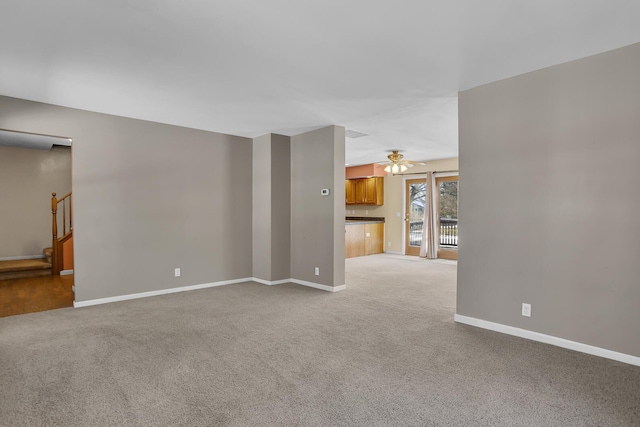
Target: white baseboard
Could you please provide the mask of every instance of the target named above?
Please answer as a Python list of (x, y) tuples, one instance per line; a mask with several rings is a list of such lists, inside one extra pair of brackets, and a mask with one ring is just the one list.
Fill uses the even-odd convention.
[(291, 283), (291, 279), (285, 279), (273, 281), (270, 281), (253, 277), (251, 279), (252, 281), (266, 285), (276, 285), (288, 283)]
[(345, 285), (335, 287), (294, 279), (288, 279), (273, 281), (268, 281), (261, 279), (251, 277), (224, 281), (173, 288), (159, 290), (132, 294), (82, 301), (74, 301), (73, 306), (77, 308), (85, 307), (115, 302), (149, 297), (181, 292), (227, 285), (254, 281), (255, 282), (267, 285), (275, 285), (287, 283), (294, 283), (319, 289), (330, 292), (336, 292), (346, 289)]
[(0, 257), (0, 261), (11, 261), (17, 260), (38, 259), (42, 259), (46, 257), (43, 255), (28, 255), (26, 256), (20, 256), (4, 257)]
[(256, 282), (267, 285), (276, 285), (288, 283), (292, 283), (314, 288), (330, 292), (337, 292), (346, 289), (346, 285), (343, 285), (335, 287), (315, 283), (296, 279), (286, 279), (274, 281), (270, 281), (253, 277), (255, 278), (250, 279)]
[(337, 292), (346, 289), (346, 285), (335, 286), (331, 286), (320, 284), (315, 283), (297, 279), (290, 279), (290, 282), (293, 283), (322, 290), (330, 292)]
[(405, 255), (401, 252), (397, 251), (391, 251), (385, 250), (384, 253), (388, 254), (401, 255)]
[(553, 345), (564, 348), (597, 356), (614, 360), (626, 363), (633, 365), (640, 366), (640, 357), (617, 352), (561, 338), (544, 334), (523, 329), (474, 318), (455, 314), (454, 319), (456, 322), (494, 331), (527, 339)]
[(146, 292), (110, 297), (77, 302), (75, 300), (73, 304), (74, 308), (84, 307), (103, 304), (134, 299), (156, 296), (174, 293), (194, 290), (207, 288), (252, 281), (252, 278), (241, 278), (243, 279), (238, 279), (195, 285)]
[(72, 269), (70, 270), (64, 270), (60, 271), (60, 275), (72, 275), (74, 274), (74, 270)]

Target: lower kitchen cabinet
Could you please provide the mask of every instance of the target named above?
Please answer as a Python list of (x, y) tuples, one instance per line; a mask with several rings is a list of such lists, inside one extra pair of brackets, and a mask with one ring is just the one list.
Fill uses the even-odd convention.
[(374, 223), (372, 224), (365, 224), (365, 255), (381, 253), (384, 251), (384, 223)]
[(344, 227), (346, 228), (345, 241), (345, 257), (348, 258), (362, 256), (364, 256), (365, 252), (364, 247), (364, 224), (348, 224)]
[(384, 223), (359, 223), (351, 224), (347, 223), (345, 227), (345, 257), (348, 258), (373, 254), (382, 253), (384, 248)]

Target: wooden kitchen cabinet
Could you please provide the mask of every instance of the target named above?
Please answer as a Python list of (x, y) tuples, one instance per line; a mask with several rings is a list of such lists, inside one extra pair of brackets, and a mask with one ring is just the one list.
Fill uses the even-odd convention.
[(384, 251), (384, 223), (362, 223), (348, 224), (345, 227), (345, 257), (348, 258), (381, 253)]
[(365, 191), (366, 187), (365, 184), (366, 180), (364, 179), (358, 179), (356, 180), (355, 181), (355, 192), (356, 204), (364, 204), (365, 198)]
[(364, 252), (365, 255), (375, 254), (379, 253), (383, 253), (384, 249), (384, 223), (372, 223), (370, 224), (364, 224), (365, 245)]
[(364, 245), (364, 224), (346, 224), (345, 245), (345, 257), (348, 258), (362, 256), (365, 254)]
[(356, 180), (352, 180), (348, 179), (346, 180), (345, 181), (345, 188), (346, 204), (356, 204)]
[(357, 204), (375, 205), (380, 206), (384, 204), (384, 177), (371, 177), (369, 178), (365, 178), (349, 179), (345, 180), (345, 186), (346, 204), (350, 205)]

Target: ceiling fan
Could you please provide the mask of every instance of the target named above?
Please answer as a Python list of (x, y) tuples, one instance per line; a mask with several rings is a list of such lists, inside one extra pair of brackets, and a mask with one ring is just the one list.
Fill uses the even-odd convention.
[(389, 173), (390, 172), (394, 174), (401, 172), (405, 172), (407, 169), (412, 167), (416, 165), (426, 165), (426, 163), (413, 161), (409, 160), (403, 160), (403, 154), (399, 154), (399, 150), (392, 150), (392, 153), (387, 156), (389, 160), (388, 162), (383, 162), (378, 164), (385, 165), (384, 171)]

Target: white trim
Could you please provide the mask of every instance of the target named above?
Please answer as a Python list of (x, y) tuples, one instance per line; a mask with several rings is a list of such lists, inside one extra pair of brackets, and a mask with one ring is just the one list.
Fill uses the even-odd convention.
[(290, 282), (293, 283), (322, 290), (330, 292), (337, 292), (346, 289), (346, 285), (335, 286), (331, 286), (320, 284), (315, 283), (297, 279), (290, 279)]
[(617, 352), (561, 338), (506, 325), (505, 325), (470, 317), (455, 314), (454, 319), (456, 322), (494, 331), (556, 346), (601, 357), (614, 360), (633, 365), (640, 366), (640, 357)]
[(64, 270), (60, 271), (60, 275), (62, 276), (63, 275), (72, 275), (74, 274), (74, 270), (72, 269), (70, 270)]
[(384, 251), (384, 253), (388, 254), (401, 255), (405, 255), (401, 252), (397, 251)]
[(266, 285), (276, 285), (288, 283), (291, 283), (291, 279), (285, 279), (273, 281), (270, 281), (253, 277), (251, 279), (252, 281)]
[(156, 296), (174, 293), (208, 288), (252, 281), (267, 285), (275, 285), (287, 283), (293, 283), (318, 289), (330, 292), (337, 292), (346, 289), (345, 285), (333, 287), (306, 281), (294, 279), (286, 279), (274, 281), (268, 281), (261, 279), (252, 277), (201, 284), (146, 292), (117, 296), (97, 299), (77, 302), (73, 301), (73, 308), (79, 308), (115, 302)]
[(253, 277), (251, 280), (265, 285), (276, 285), (288, 283), (292, 283), (296, 284), (310, 287), (330, 292), (337, 292), (346, 289), (346, 285), (343, 285), (334, 287), (315, 283), (297, 279), (292, 279), (292, 278), (274, 281), (270, 281)]
[(232, 280), (222, 281), (203, 284), (186, 286), (139, 293), (117, 296), (97, 299), (77, 302), (76, 300), (73, 304), (74, 308), (84, 307), (115, 302), (161, 295), (194, 290), (220, 286), (238, 283), (248, 282), (252, 281), (252, 278), (241, 278)]
[(4, 257), (0, 257), (0, 261), (10, 261), (19, 260), (38, 259), (42, 259), (46, 257), (43, 255), (28, 255), (26, 256), (20, 256)]

